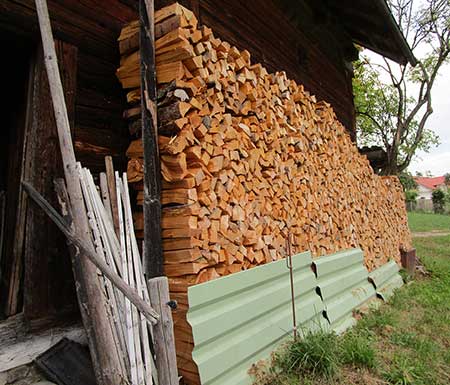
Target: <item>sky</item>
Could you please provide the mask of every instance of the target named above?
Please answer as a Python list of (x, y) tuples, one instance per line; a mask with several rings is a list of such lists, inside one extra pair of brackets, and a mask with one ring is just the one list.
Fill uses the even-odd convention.
[(417, 170), (424, 174), (429, 170), (433, 176), (440, 176), (446, 173), (450, 173), (450, 66), (448, 63), (445, 67), (441, 68), (440, 75), (432, 90), (432, 97), (433, 113), (427, 121), (427, 128), (431, 129), (439, 135), (441, 144), (437, 147), (431, 149), (429, 153), (419, 152), (416, 157), (410, 165), (408, 170), (415, 174)]

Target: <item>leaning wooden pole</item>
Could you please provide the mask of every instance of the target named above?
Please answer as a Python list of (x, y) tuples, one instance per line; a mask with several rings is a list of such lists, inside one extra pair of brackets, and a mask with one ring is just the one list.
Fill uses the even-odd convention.
[[(97, 269), (88, 259), (80, 256), (82, 251), (78, 250), (77, 254), (72, 259), (74, 273), (76, 282), (79, 305), (87, 335), (97, 381), (99, 385), (115, 385), (125, 383), (126, 374), (121, 370), (124, 366), (114, 343), (113, 331), (107, 317), (107, 305), (100, 282), (98, 278)], [(79, 179), (76, 168), (76, 163), (67, 112), (54, 43), (46, 0), (36, 0), (36, 4), (45, 58), (45, 63), (54, 111), (61, 151), (66, 182), (72, 210), (75, 234), (81, 239), (86, 240), (89, 248), (94, 250), (90, 236), (90, 232)]]
[(139, 4), (140, 16), (140, 43), (141, 77), (141, 101), (142, 129), (144, 160), (144, 201), (143, 205), (144, 213), (144, 238), (143, 257), (144, 269), (148, 279), (163, 275), (163, 258), (161, 232), (161, 175), (158, 143), (157, 120), (156, 66), (155, 61), (154, 28), (154, 0), (140, 0)]
[(82, 252), (80, 256), (88, 258), (100, 271), (103, 275), (111, 281), (114, 285), (147, 319), (152, 324), (156, 324), (159, 318), (158, 314), (148, 303), (143, 300), (136, 290), (130, 286), (102, 260), (98, 256), (88, 244), (85, 240), (81, 239), (74, 233), (67, 223), (64, 222), (64, 218), (60, 215), (57, 212), (29, 183), (23, 182), (22, 184), (30, 197), (49, 217), (63, 233), (67, 238), (69, 242), (78, 248)]

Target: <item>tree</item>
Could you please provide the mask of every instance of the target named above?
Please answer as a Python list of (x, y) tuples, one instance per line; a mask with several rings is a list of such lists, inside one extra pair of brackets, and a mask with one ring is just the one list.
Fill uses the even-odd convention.
[(432, 195), (433, 209), (435, 213), (442, 214), (444, 211), (444, 207), (446, 199), (446, 195), (442, 190), (438, 189), (437, 189), (432, 192)]
[(417, 184), (414, 178), (410, 172), (403, 172), (399, 174), (399, 179), (403, 187), (404, 192), (411, 190), (415, 190), (417, 188)]
[(417, 191), (412, 190), (408, 190), (406, 191), (405, 192), (405, 199), (407, 203), (411, 203), (416, 202), (418, 195)]
[(447, 174), (444, 174), (445, 179), (445, 183), (448, 187), (450, 184), (450, 173), (446, 173)]
[(425, 124), (433, 111), (431, 93), (440, 69), (449, 59), (450, 51), (450, 0), (391, 0), (391, 10), (416, 57), (419, 52), (426, 52), (419, 58), (416, 66), (397, 64), (385, 59), (380, 63), (374, 63), (364, 56), (355, 65), (354, 91), (357, 116), (357, 124), (358, 140), (364, 145), (381, 145), (387, 153), (387, 161), (380, 173), (386, 175), (398, 174), (407, 168), (417, 150), (427, 151), (438, 142), (438, 138)]

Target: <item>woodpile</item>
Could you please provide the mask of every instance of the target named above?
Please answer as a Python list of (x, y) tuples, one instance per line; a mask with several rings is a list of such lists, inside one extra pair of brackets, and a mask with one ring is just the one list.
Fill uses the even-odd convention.
[[(193, 13), (177, 4), (155, 12), (156, 56), (158, 92), (158, 123), (163, 183), (162, 202), (163, 206), (162, 231), (166, 274), (170, 278), (172, 295), (179, 303), (175, 329), (178, 357), (181, 372), (190, 383), (196, 383), (196, 369), (191, 359), (192, 339), (185, 317), (187, 287), (286, 257), (285, 242), (288, 233), (292, 234), (293, 252), (309, 250), (316, 256), (360, 246), (364, 251), (367, 267), (371, 270), (392, 259), (400, 260), (399, 248), (409, 248), (411, 243), (402, 191), (397, 178), (382, 178), (374, 174), (366, 158), (360, 154), (328, 103), (320, 101), (281, 71), (270, 75), (260, 64), (252, 64), (249, 52), (240, 50), (215, 36), (209, 27), (199, 26)], [(128, 179), (137, 193), (137, 205), (142, 205), (143, 150), (139, 132), (140, 126), (138, 24), (130, 24), (123, 29), (119, 42), (122, 57), (117, 76), (126, 90), (130, 108), (123, 114), (129, 123), (130, 133), (136, 137), (128, 149)], [(134, 212), (137, 237), (142, 237), (143, 223), (142, 212)]]

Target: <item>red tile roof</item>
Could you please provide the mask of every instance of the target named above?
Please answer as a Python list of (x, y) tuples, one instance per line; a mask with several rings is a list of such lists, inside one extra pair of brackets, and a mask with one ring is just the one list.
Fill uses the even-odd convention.
[(436, 189), (437, 187), (445, 184), (445, 179), (444, 175), (439, 177), (416, 177), (414, 178), (417, 184), (421, 185), (432, 190)]

